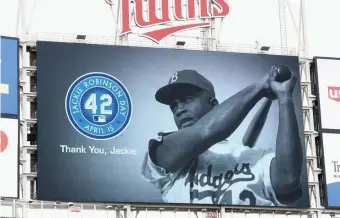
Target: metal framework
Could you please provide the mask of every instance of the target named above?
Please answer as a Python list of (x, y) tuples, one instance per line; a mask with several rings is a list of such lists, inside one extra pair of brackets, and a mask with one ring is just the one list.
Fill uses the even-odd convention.
[[(106, 217), (117, 217), (131, 218), (143, 213), (145, 217), (168, 217), (171, 212), (171, 217), (178, 215), (188, 217), (205, 217), (210, 211), (220, 218), (240, 216), (244, 217), (257, 215), (259, 218), (269, 216), (296, 216), (310, 218), (318, 218), (322, 216), (334, 216), (335, 211), (326, 211), (322, 206), (320, 193), (319, 178), (322, 171), (318, 166), (318, 145), (316, 141), (318, 134), (314, 126), (313, 103), (316, 98), (312, 94), (311, 86), (310, 65), (311, 61), (308, 57), (304, 4), (305, 0), (301, 0), (299, 20), (294, 22), (299, 40), (297, 50), (287, 48), (287, 42), (285, 18), (285, 6), (291, 12), (289, 1), (279, 0), (280, 11), (279, 16), (280, 22), (281, 48), (271, 47), (269, 54), (288, 55), (300, 55), (300, 69), (303, 106), (305, 141), (305, 146), (307, 158), (307, 165), (310, 202), (310, 209), (305, 210), (277, 208), (213, 206), (203, 208), (197, 205), (185, 206), (123, 204), (107, 205), (76, 204), (69, 202), (44, 202), (35, 200), (37, 196), (36, 189), (36, 153), (37, 149), (36, 138), (36, 95), (36, 57), (35, 46), (37, 40), (57, 41), (83, 43), (106, 44), (118, 44), (122, 45), (164, 47), (176, 48), (174, 42), (179, 36), (174, 36), (157, 45), (149, 41), (134, 37), (133, 33), (122, 37), (118, 36), (119, 21), (117, 17), (119, 5), (111, 5), (112, 15), (116, 25), (113, 29), (116, 37), (95, 37), (87, 36), (85, 41), (76, 40), (76, 35), (40, 34), (31, 34), (29, 29), (30, 23), (26, 26), (26, 0), (20, 0), (21, 29), (17, 28), (20, 39), (20, 104), (21, 130), (20, 161), (21, 165), (20, 186), (20, 200), (0, 199), (0, 216), (33, 217), (45, 217), (46, 210), (54, 211), (52, 216), (57, 217), (62, 214), (69, 217), (73, 209), (84, 213), (89, 213), (89, 211), (96, 211)], [(197, 43), (189, 43), (182, 49), (243, 52), (254, 53), (260, 52), (252, 45), (232, 45), (219, 43), (219, 30), (217, 30), (213, 19), (211, 28), (202, 29), (199, 37), (187, 37), (197, 39)], [(222, 18), (221, 27), (223, 22)]]

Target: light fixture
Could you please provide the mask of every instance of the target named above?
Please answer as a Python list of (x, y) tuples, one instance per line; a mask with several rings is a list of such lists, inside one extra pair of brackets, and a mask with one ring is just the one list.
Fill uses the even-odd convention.
[(77, 35), (76, 39), (79, 40), (85, 40), (86, 39), (86, 35)]
[(270, 47), (268, 46), (261, 46), (260, 49), (262, 51), (269, 51)]
[(255, 50), (256, 48), (257, 52), (261, 53), (264, 52), (268, 52), (270, 50), (270, 46), (265, 46), (261, 45), (258, 41), (255, 41)]
[(184, 46), (186, 42), (184, 41), (177, 41), (176, 44), (178, 46)]

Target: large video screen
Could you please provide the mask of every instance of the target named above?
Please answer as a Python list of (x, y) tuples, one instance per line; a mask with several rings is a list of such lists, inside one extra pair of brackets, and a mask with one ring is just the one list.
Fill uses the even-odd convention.
[(340, 130), (340, 117), (338, 116), (338, 112), (340, 109), (340, 59), (330, 58), (323, 58), (319, 57), (321, 58), (316, 58), (317, 75), (318, 85), (318, 89), (319, 101), (321, 117), (321, 126), (323, 130), (332, 129), (336, 129)]
[(0, 197), (18, 198), (19, 186), (19, 81), (18, 77), (19, 73), (19, 41), (17, 38), (3, 37), (1, 35), (0, 40), (0, 179), (1, 183), (0, 190)]
[(274, 206), (307, 208), (309, 204), (305, 156), (298, 57), (213, 52), (191, 51), (154, 48), (142, 48), (118, 46), (37, 42), (38, 114), (38, 195), (40, 200), (83, 202), (159, 203)]
[(18, 61), (19, 57), (18, 53), (19, 45), (18, 39), (14, 38), (4, 37), (0, 37), (0, 57), (1, 61), (0, 66), (1, 66), (0, 73), (0, 113), (11, 115), (16, 117), (18, 115), (19, 105), (19, 93), (18, 95), (19, 87), (19, 81), (18, 77), (19, 73), (19, 68)]
[(328, 207), (340, 207), (340, 200), (339, 196), (340, 190), (340, 155), (338, 152), (338, 145), (340, 141), (340, 134), (326, 133), (322, 133), (323, 144), (324, 156), (324, 168), (326, 187), (326, 201)]

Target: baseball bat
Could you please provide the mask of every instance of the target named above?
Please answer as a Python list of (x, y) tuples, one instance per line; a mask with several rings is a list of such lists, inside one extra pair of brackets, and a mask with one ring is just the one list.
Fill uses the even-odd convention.
[(260, 109), (257, 112), (251, 121), (242, 140), (243, 144), (244, 145), (253, 148), (257, 140), (259, 135), (262, 130), (264, 125), (267, 118), (268, 113), (272, 103), (272, 101), (266, 98)]
[[(262, 131), (264, 125), (267, 118), (268, 113), (272, 103), (272, 101), (266, 98), (260, 109), (259, 109), (250, 123), (242, 140), (242, 143), (246, 146), (252, 148), (255, 144), (261, 131)], [(282, 65), (277, 68), (278, 75), (276, 79), (276, 81), (281, 82), (283, 82), (287, 80), (292, 76), (290, 70), (287, 66)]]

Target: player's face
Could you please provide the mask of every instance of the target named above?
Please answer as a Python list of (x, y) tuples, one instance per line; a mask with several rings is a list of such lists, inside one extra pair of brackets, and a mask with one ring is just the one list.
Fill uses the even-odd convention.
[(213, 105), (208, 101), (211, 99), (206, 92), (199, 90), (194, 90), (187, 91), (181, 90), (182, 92), (178, 93), (174, 99), (170, 107), (172, 111), (176, 125), (177, 125), (178, 129), (184, 128), (192, 125), (196, 122), (213, 108)]

